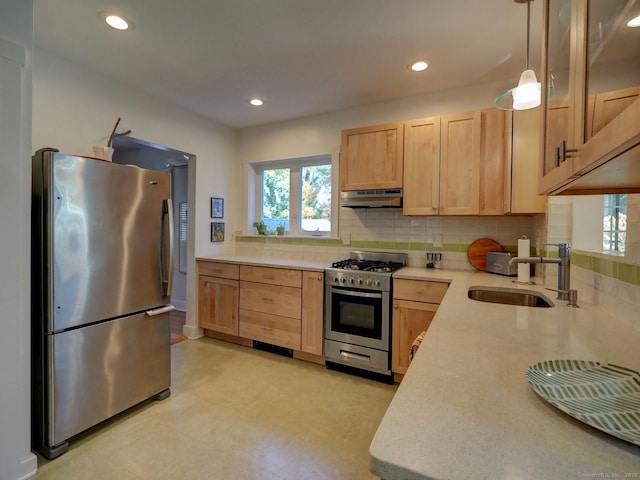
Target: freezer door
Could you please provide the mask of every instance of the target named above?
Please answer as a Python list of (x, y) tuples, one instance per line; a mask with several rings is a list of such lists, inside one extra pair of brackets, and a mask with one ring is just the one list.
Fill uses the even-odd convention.
[(170, 203), (170, 174), (86, 158), (55, 153), (51, 155), (49, 168), (45, 168), (51, 175), (50, 189), (47, 195), (51, 220), (48, 230), (50, 249), (48, 261), (52, 278), (52, 292), (49, 299), (52, 323), (46, 327), (46, 331), (57, 331), (144, 310), (168, 303), (168, 279), (170, 275), (169, 245)]
[(46, 437), (47, 447), (52, 447), (120, 412), (169, 388), (170, 384), (170, 334), (168, 313), (153, 315), (142, 313), (48, 336), (51, 374), (48, 387), (48, 421)]

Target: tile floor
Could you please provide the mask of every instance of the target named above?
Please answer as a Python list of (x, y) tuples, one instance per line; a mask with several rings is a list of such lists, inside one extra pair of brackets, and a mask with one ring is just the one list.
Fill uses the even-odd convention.
[(183, 342), (172, 345), (172, 395), (164, 401), (146, 403), (118, 417), (72, 443), (68, 452), (51, 462), (40, 458), (36, 479), (146, 480), (191, 479), (356, 480), (374, 478), (368, 469), (368, 446), (397, 387), (327, 369), (322, 366), (208, 338)]

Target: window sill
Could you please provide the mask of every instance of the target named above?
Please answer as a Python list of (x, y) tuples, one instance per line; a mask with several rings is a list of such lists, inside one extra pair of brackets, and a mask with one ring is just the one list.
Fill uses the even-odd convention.
[(251, 234), (247, 235), (237, 235), (234, 240), (237, 242), (256, 243), (291, 244), (310, 245), (341, 246), (342, 242), (340, 238), (327, 235), (328, 236), (296, 235), (260, 235)]

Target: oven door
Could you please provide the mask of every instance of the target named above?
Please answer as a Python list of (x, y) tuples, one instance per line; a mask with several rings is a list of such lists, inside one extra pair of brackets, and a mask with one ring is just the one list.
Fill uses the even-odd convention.
[(328, 285), (326, 289), (325, 330), (325, 338), (336, 341), (385, 351), (389, 351), (390, 307), (389, 292), (370, 291), (332, 286)]

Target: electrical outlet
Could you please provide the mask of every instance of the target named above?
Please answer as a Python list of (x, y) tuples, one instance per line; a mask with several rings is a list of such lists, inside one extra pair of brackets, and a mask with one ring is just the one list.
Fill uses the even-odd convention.
[(341, 236), (342, 244), (345, 245), (350, 245), (351, 243), (351, 234), (347, 232), (348, 233), (343, 233)]

